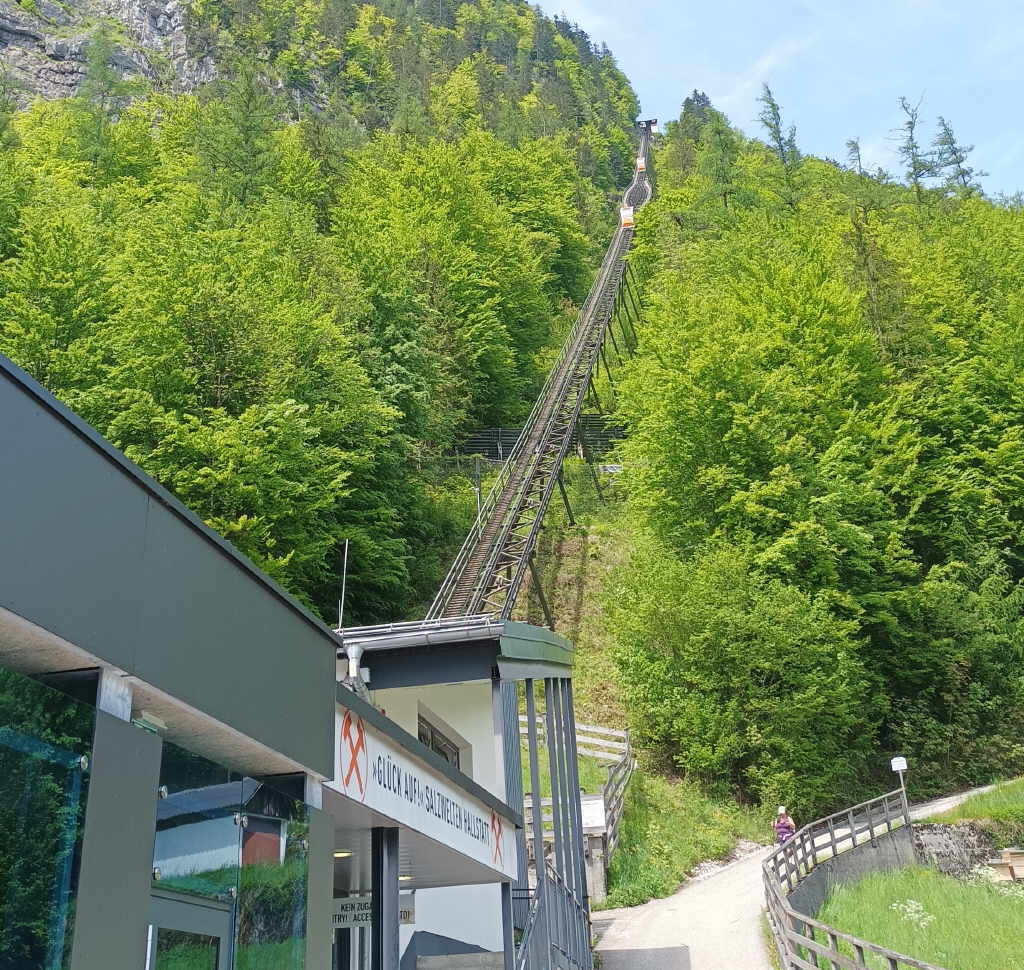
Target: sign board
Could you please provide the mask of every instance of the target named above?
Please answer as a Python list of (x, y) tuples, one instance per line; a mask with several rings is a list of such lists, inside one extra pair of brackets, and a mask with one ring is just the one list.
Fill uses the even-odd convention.
[(517, 878), (517, 853), (514, 825), (438, 771), (417, 759), (350, 710), (338, 705), (336, 709), (335, 738), (335, 776), (328, 786), (403, 826), (420, 833), (510, 878)]
[(908, 767), (907, 759), (904, 757), (896, 757), (892, 759), (891, 764), (892, 771), (896, 772), (907, 771)]
[[(335, 898), (332, 925), (332, 929), (351, 929), (365, 926), (369, 927), (371, 923), (372, 898), (369, 894)], [(404, 925), (411, 925), (415, 923), (415, 897), (413, 893), (400, 893), (399, 911), (400, 923)]]
[(587, 835), (606, 832), (606, 815), (605, 802), (603, 794), (595, 795), (581, 795), (582, 828)]

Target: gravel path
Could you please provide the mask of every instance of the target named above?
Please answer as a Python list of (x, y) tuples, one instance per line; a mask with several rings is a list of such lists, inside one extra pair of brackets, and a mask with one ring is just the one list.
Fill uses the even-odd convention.
[[(772, 970), (761, 927), (761, 914), (764, 904), (760, 866), (769, 849), (763, 848), (704, 876), (692, 880), (674, 895), (636, 907), (595, 913), (594, 919), (602, 970)], [(977, 792), (991, 790), (989, 786), (914, 806), (910, 814), (915, 820), (946, 811)]]

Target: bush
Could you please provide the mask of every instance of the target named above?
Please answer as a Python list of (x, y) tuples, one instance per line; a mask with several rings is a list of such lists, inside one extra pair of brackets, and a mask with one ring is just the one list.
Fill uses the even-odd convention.
[(790, 585), (760, 576), (744, 550), (723, 547), (685, 563), (658, 545), (650, 544), (632, 562), (610, 603), (618, 636), (616, 659), (634, 715), (633, 728), (638, 745), (651, 747), (667, 763), (717, 792), (764, 802), (784, 802), (804, 817), (859, 789), (863, 767), (874, 744), (879, 709), (857, 655), (854, 625), (836, 618), (824, 605)]

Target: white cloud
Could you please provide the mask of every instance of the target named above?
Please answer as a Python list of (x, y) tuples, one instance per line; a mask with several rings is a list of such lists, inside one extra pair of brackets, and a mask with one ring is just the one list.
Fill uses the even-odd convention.
[[(716, 103), (727, 115), (742, 110), (747, 110), (760, 92), (762, 83), (770, 81), (772, 73), (778, 71), (808, 50), (817, 42), (817, 35), (809, 35), (802, 37), (786, 38), (776, 43), (763, 54), (745, 71), (733, 80), (731, 87), (724, 93), (715, 98)], [(732, 119), (741, 123), (742, 119)]]

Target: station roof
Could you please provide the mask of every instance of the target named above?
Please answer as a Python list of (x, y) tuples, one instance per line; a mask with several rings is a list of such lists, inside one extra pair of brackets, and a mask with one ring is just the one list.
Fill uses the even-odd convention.
[(348, 646), (359, 646), (364, 653), (361, 665), (370, 669), (372, 689), (379, 689), (492, 679), (495, 674), (506, 680), (565, 676), (573, 661), (573, 644), (548, 628), (479, 614), (475, 616), (406, 622), (337, 630), (339, 659), (344, 660)]
[(0, 559), (0, 664), (28, 675), (100, 666), (122, 673), (131, 682), (135, 704), (167, 722), (167, 738), (255, 775), (303, 770), (326, 777), (332, 773), (335, 649), (334, 633), (179, 501), (10, 360), (0, 354), (0, 454), (4, 454), (4, 471), (0, 478), (0, 532), (4, 537), (4, 554)]

